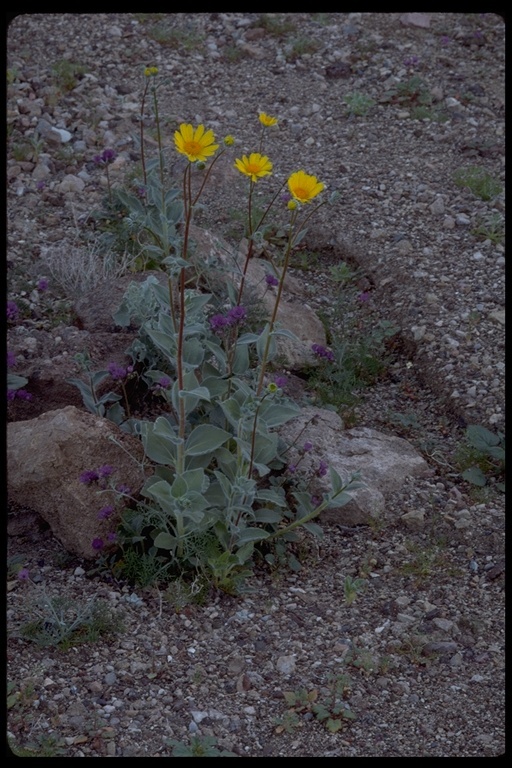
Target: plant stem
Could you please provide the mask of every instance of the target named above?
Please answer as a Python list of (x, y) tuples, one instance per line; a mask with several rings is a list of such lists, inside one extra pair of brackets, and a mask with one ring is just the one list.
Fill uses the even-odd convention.
[(269, 325), (267, 335), (264, 351), (261, 362), (261, 367), (257, 390), (257, 395), (259, 396), (263, 387), (263, 383), (271, 341), (284, 284), (284, 281), (289, 263), (293, 238), (293, 226), (296, 220), (297, 215), (297, 211), (293, 210), (291, 217), (288, 241), (283, 265), (272, 315)]
[(141, 156), (141, 160), (143, 175), (144, 187), (148, 186), (147, 185), (147, 178), (145, 162), (144, 141), (144, 112), (145, 100), (147, 92), (148, 86), (148, 81), (146, 80), (141, 102), (140, 125), (140, 134)]

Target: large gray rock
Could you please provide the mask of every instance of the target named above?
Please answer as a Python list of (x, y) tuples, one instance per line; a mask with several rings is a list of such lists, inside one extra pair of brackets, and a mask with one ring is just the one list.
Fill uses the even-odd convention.
[(116, 469), (111, 478), (115, 485), (122, 484), (128, 486), (133, 494), (137, 494), (144, 482), (144, 474), (140, 467), (143, 456), (143, 447), (137, 439), (124, 433), (112, 422), (85, 412), (72, 405), (59, 410), (49, 411), (35, 419), (9, 423), (7, 438), (7, 466), (8, 498), (14, 505), (31, 509), (40, 514), (50, 526), (53, 533), (68, 551), (87, 558), (95, 557), (98, 553), (92, 546), (92, 541), (97, 538), (106, 539), (109, 532), (114, 532), (119, 518), (116, 514), (105, 520), (98, 518), (99, 509), (115, 503), (115, 493), (109, 489), (100, 493), (98, 484), (87, 485), (80, 481), (80, 475), (87, 470), (94, 470), (107, 464)]
[[(319, 478), (318, 471), (320, 460), (331, 466), (347, 481), (354, 472), (358, 471), (365, 486), (354, 491), (352, 500), (343, 507), (325, 510), (321, 515), (321, 520), (338, 522), (350, 526), (369, 523), (372, 518), (380, 517), (384, 513), (386, 497), (399, 489), (406, 477), (423, 477), (433, 474), (427, 463), (405, 439), (387, 435), (369, 428), (344, 429), (342, 421), (335, 412), (314, 407), (307, 407), (302, 409), (300, 414), (280, 429), (281, 436), (289, 443), (297, 442), (288, 452), (289, 464), (297, 466), (297, 474), (312, 479), (310, 487), (312, 493), (322, 493), (330, 490), (329, 473)], [(309, 452), (303, 453), (302, 448), (308, 440), (314, 446)]]

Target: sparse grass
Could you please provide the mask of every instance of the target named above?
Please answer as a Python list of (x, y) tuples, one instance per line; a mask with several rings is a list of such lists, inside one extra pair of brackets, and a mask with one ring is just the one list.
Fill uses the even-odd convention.
[(84, 604), (80, 604), (76, 601), (62, 596), (52, 597), (43, 592), (27, 601), (28, 612), (33, 614), (35, 618), (28, 621), (20, 627), (20, 635), (26, 639), (34, 642), (41, 647), (58, 646), (64, 650), (77, 643), (94, 642), (102, 635), (115, 633), (122, 630), (122, 623), (117, 616), (113, 615), (108, 605), (103, 601), (94, 599)]
[(38, 757), (46, 758), (66, 755), (64, 738), (59, 738), (52, 735), (38, 734), (37, 736), (28, 741), (22, 746), (16, 744), (12, 738), (8, 739), (9, 746), (16, 757)]
[(227, 62), (232, 63), (236, 63), (242, 60), (249, 55), (239, 46), (234, 45), (230, 45), (223, 48), (223, 57)]
[(52, 67), (52, 72), (56, 80), (56, 84), (61, 90), (66, 92), (74, 89), (78, 83), (80, 77), (87, 71), (86, 67), (80, 64), (72, 62), (66, 59), (62, 59), (54, 64)]
[(463, 188), (467, 188), (477, 197), (485, 201), (491, 200), (502, 192), (502, 185), (492, 177), (492, 175), (479, 166), (470, 166), (458, 170), (454, 175), (454, 181), (457, 186)]
[(359, 92), (345, 94), (344, 100), (347, 106), (349, 114), (357, 116), (364, 116), (376, 103), (371, 97)]
[(268, 34), (278, 38), (283, 38), (290, 34), (293, 34), (296, 30), (295, 25), (287, 19), (286, 14), (279, 14), (270, 13), (266, 14), (261, 14), (253, 26), (263, 28)]
[(500, 244), (504, 242), (505, 234), (504, 216), (499, 213), (493, 213), (481, 220), (479, 224), (472, 231), (473, 235), (483, 240), (489, 240), (494, 244)]
[(133, 257), (127, 253), (120, 255), (111, 250), (105, 250), (99, 242), (88, 246), (81, 242), (77, 242), (74, 247), (56, 245), (41, 252), (41, 266), (62, 289), (67, 297), (78, 298), (88, 291), (104, 283), (115, 280), (124, 274), (128, 273), (133, 263)]
[(320, 49), (321, 45), (317, 40), (303, 36), (298, 36), (291, 41), (285, 48), (285, 56), (288, 62), (294, 62), (302, 56), (306, 54), (310, 54), (314, 53)]
[(163, 46), (175, 49), (181, 49), (187, 52), (197, 51), (202, 47), (204, 40), (202, 36), (192, 27), (168, 27), (163, 21), (155, 24), (150, 28), (148, 34), (151, 39)]

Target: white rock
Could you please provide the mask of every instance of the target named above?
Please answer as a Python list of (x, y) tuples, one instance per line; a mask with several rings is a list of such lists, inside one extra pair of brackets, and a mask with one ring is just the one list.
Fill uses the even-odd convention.
[(276, 666), (277, 670), (283, 674), (287, 675), (291, 674), (295, 671), (296, 663), (296, 659), (294, 655), (288, 655), (279, 657), (276, 662)]
[(57, 188), (59, 192), (64, 193), (78, 193), (82, 192), (85, 187), (85, 183), (82, 179), (77, 176), (71, 174), (67, 174)]

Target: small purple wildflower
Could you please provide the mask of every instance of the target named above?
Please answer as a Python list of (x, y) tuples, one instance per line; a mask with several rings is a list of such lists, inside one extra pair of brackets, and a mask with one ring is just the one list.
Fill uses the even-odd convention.
[(99, 551), (99, 550), (103, 549), (104, 545), (103, 539), (99, 538), (94, 538), (91, 544), (92, 548)]
[(313, 445), (310, 441), (306, 441), (304, 444), (303, 448), (304, 452), (308, 452), (312, 450), (313, 446)]
[(9, 402), (15, 399), (19, 399), (27, 401), (31, 401), (33, 399), (33, 395), (27, 391), (23, 389), (18, 389), (16, 390), (12, 389), (7, 391), (7, 398)]
[(109, 465), (102, 465), (102, 466), (98, 468), (97, 472), (99, 476), (99, 477), (106, 478), (113, 474), (115, 472), (115, 468)]
[(107, 535), (107, 540), (111, 543), (115, 542), (117, 539), (117, 534), (114, 532), (109, 532)]
[(247, 311), (244, 307), (240, 306), (236, 306), (231, 308), (228, 312), (227, 317), (229, 324), (235, 324), (244, 320), (247, 315)]
[(286, 204), (291, 201), (292, 197), (292, 195), (291, 194), (287, 192), (283, 192), (280, 196), (280, 200), (285, 204)]
[(109, 164), (113, 162), (116, 158), (116, 154), (114, 150), (110, 149), (105, 149), (100, 155), (96, 155), (92, 160), (97, 164)]
[(440, 39), (442, 44), (445, 45), (451, 43), (451, 39), (449, 36), (443, 35)]
[(269, 273), (268, 272), (265, 276), (265, 281), (268, 286), (276, 286), (279, 284), (279, 280), (273, 274)]
[(42, 292), (46, 291), (48, 289), (49, 283), (47, 279), (46, 278), (42, 278), (38, 281), (37, 288), (38, 290)]
[(312, 495), (310, 500), (313, 507), (314, 507), (318, 506), (321, 502), (321, 498), (315, 495)]
[(370, 300), (370, 294), (368, 291), (364, 291), (358, 295), (358, 300), (364, 303)]
[(7, 320), (15, 320), (17, 317), (19, 310), (15, 302), (13, 301), (8, 301), (7, 304)]
[(283, 376), (276, 376), (274, 380), (274, 382), (277, 386), (281, 388), (285, 388), (287, 386), (288, 382), (288, 381), (287, 377)]
[(217, 314), (212, 316), (209, 320), (211, 328), (214, 332), (221, 330), (230, 324), (228, 318), (221, 314)]
[(113, 379), (116, 380), (124, 379), (127, 375), (128, 369), (122, 366), (115, 362), (108, 363), (107, 369)]
[(335, 360), (333, 352), (327, 349), (319, 344), (312, 344), (312, 350), (317, 356), (322, 357), (331, 362)]
[(22, 568), (18, 573), (17, 575), (19, 580), (25, 581), (29, 579), (29, 570), (26, 568)]
[(328, 470), (328, 465), (325, 461), (321, 460), (318, 468), (316, 472), (316, 473), (318, 477), (322, 477), (326, 475)]
[(99, 478), (98, 472), (94, 470), (87, 470), (82, 472), (79, 479), (81, 483), (88, 485), (92, 483), (97, 481)]
[(117, 492), (118, 492), (122, 494), (128, 495), (131, 493), (131, 489), (125, 484), (119, 484), (116, 488)]
[(111, 504), (99, 510), (98, 515), (98, 519), (106, 519), (110, 517), (113, 513), (114, 512), (114, 508)]
[(158, 386), (164, 389), (165, 389), (169, 388), (171, 384), (171, 380), (170, 378), (166, 376), (162, 376), (157, 382)]
[(295, 473), (297, 468), (295, 464), (289, 464), (287, 470), (292, 474), (294, 474)]
[(10, 351), (7, 351), (7, 367), (10, 368), (15, 367), (16, 363), (16, 357), (14, 353)]
[(146, 196), (146, 190), (144, 186), (139, 186), (136, 191), (136, 194), (141, 198), (145, 198)]
[(413, 66), (419, 63), (419, 59), (417, 56), (414, 56), (404, 59), (404, 65), (408, 67)]
[(45, 188), (46, 184), (43, 180), (39, 180), (36, 185), (36, 189), (39, 191), (41, 191)]

